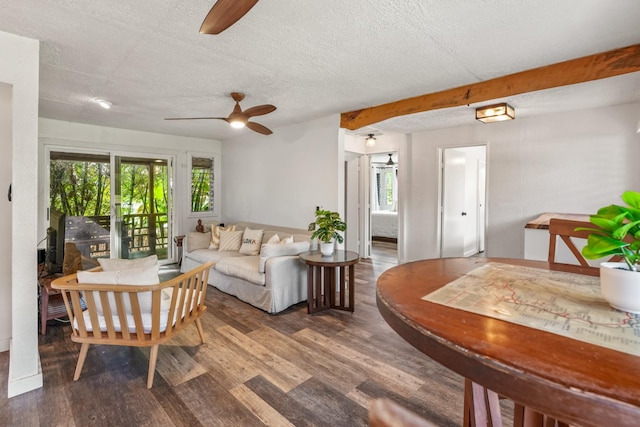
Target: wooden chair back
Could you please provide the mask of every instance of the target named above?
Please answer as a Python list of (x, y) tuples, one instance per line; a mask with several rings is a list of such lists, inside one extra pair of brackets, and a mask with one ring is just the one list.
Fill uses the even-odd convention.
[[(576, 228), (580, 227), (597, 228), (589, 222), (552, 218), (549, 224), (549, 247), (548, 260), (551, 270), (555, 270), (594, 276), (600, 276), (599, 268), (590, 265), (576, 245), (573, 239), (587, 239), (591, 232), (587, 231), (575, 231)], [(556, 257), (558, 237), (571, 252), (578, 264), (561, 263), (556, 261)], [(612, 257), (609, 261), (616, 261), (620, 257)]]
[[(76, 274), (71, 274), (55, 280), (51, 283), (52, 288), (61, 290), (72, 328), (71, 340), (82, 344), (74, 377), (74, 381), (78, 379), (90, 344), (101, 344), (142, 347), (151, 347), (147, 385), (147, 389), (152, 387), (159, 344), (169, 340), (191, 323), (195, 323), (202, 342), (204, 343), (204, 333), (199, 319), (206, 309), (205, 300), (209, 270), (215, 263), (210, 262), (168, 281), (156, 285), (94, 284), (78, 283)], [(143, 292), (151, 292), (151, 312), (143, 313), (140, 308), (139, 294)], [(90, 271), (100, 271), (99, 267)]]

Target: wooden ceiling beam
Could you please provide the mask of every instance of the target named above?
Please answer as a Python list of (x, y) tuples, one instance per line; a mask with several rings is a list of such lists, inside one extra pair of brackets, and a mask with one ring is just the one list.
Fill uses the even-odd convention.
[(481, 82), (433, 93), (427, 94), (341, 114), (341, 127), (353, 130), (398, 116), (446, 108), (466, 105), (531, 92), (590, 81), (640, 71), (640, 44), (626, 47), (516, 73)]

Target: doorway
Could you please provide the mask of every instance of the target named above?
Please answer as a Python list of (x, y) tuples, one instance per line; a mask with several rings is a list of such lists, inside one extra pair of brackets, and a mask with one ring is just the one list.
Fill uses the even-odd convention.
[(398, 226), (398, 153), (394, 152), (375, 154), (371, 156), (370, 198), (371, 202), (370, 222), (371, 254), (371, 259), (392, 263), (397, 263)]
[(440, 153), (441, 170), (440, 205), (440, 257), (468, 257), (484, 253), (485, 241), (486, 195), (486, 145), (441, 148)]

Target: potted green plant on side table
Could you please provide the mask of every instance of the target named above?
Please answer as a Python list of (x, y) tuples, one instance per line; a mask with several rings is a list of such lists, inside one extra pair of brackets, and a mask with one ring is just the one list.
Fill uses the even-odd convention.
[(320, 242), (320, 248), (322, 255), (329, 256), (333, 254), (335, 247), (335, 240), (339, 243), (343, 243), (343, 237), (338, 231), (346, 231), (346, 223), (341, 220), (338, 212), (334, 212), (327, 210), (322, 210), (318, 209), (315, 213), (316, 218), (315, 223), (315, 230), (312, 235), (311, 239), (317, 238)]
[(634, 313), (640, 313), (640, 193), (633, 191), (627, 191), (622, 194), (622, 199), (627, 206), (612, 205), (604, 207), (598, 210), (597, 214), (590, 217), (590, 222), (599, 228), (579, 228), (593, 232), (588, 236), (587, 245), (581, 250), (586, 259), (597, 259), (610, 256), (621, 257), (624, 262), (603, 262), (600, 266), (601, 293), (613, 308)]

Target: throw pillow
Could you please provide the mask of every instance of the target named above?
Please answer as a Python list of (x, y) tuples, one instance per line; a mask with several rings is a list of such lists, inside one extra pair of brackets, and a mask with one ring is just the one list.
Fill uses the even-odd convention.
[(252, 230), (247, 227), (244, 231), (242, 239), (242, 244), (239, 250), (240, 253), (246, 255), (258, 255), (260, 251), (260, 247), (262, 243), (262, 239), (264, 230)]
[(236, 231), (236, 225), (231, 225), (224, 227), (217, 225), (212, 227), (211, 237), (209, 247), (209, 249), (215, 249), (219, 248), (221, 237), (221, 233), (224, 231)]
[(239, 251), (242, 244), (243, 230), (237, 231), (222, 231), (220, 234), (220, 241), (218, 249), (220, 251)]
[(293, 235), (280, 239), (279, 235), (278, 234), (274, 234), (266, 243), (267, 244), (280, 244), (293, 243), (294, 239)]
[(204, 233), (196, 232), (188, 232), (186, 236), (186, 243), (185, 247), (187, 252), (191, 252), (198, 249), (208, 249), (210, 245), (211, 235), (212, 233), (209, 231)]
[(135, 259), (120, 259), (98, 258), (98, 261), (103, 271), (120, 271), (125, 270), (142, 268), (156, 266), (158, 265), (158, 259), (156, 254), (147, 257)]

